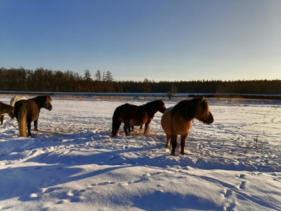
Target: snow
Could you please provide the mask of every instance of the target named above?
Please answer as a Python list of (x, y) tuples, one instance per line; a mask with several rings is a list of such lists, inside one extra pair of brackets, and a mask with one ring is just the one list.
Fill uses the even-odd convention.
[[(161, 113), (157, 113), (150, 127), (149, 135), (143, 135), (141, 130), (137, 127), (131, 135), (125, 136), (122, 126), (118, 137), (110, 138), (111, 128), (111, 117), (116, 107), (127, 102), (138, 105), (143, 104), (150, 100), (135, 100), (128, 98), (62, 98), (57, 96), (53, 98), (53, 111), (41, 110), (38, 125), (39, 131), (35, 132), (32, 127), (33, 138), (25, 138), (19, 137), (17, 122), (5, 115), (4, 124), (0, 129), (0, 210), (37, 210), (67, 211), (72, 210), (211, 210), (281, 210), (281, 161), (280, 156), (281, 148), (280, 144), (281, 132), (281, 105), (273, 103), (217, 101), (210, 99), (210, 109), (214, 117), (214, 123), (210, 125), (205, 125), (195, 120), (186, 143), (186, 155), (170, 156), (170, 150), (164, 148), (166, 138), (160, 124)], [(0, 100), (8, 105), (12, 96), (2, 95)], [(164, 100), (167, 107), (175, 105), (177, 100)]]

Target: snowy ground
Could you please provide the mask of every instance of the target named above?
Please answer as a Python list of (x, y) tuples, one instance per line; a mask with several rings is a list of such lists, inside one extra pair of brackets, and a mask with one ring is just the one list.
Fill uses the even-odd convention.
[[(40, 114), (39, 125), (39, 132), (33, 132), (33, 138), (25, 138), (19, 137), (17, 122), (5, 115), (4, 125), (0, 127), (0, 210), (154, 210), (281, 210), (281, 160), (280, 156), (281, 148), (281, 104), (274, 104), (220, 101), (221, 102), (210, 101), (210, 108), (215, 120), (212, 125), (204, 125), (195, 120), (187, 139), (185, 156), (170, 156), (170, 151), (164, 148), (165, 136), (160, 124), (161, 114), (157, 113), (151, 125), (149, 134), (144, 136), (138, 128), (131, 135), (126, 137), (121, 127), (119, 137), (111, 138), (111, 119), (114, 109), (125, 102), (130, 102), (137, 105), (143, 104), (148, 101), (127, 99), (62, 99), (57, 97), (53, 99), (53, 111), (42, 109)], [(8, 104), (12, 96), (0, 96), (0, 100)], [(165, 101), (167, 107), (175, 105), (178, 101)]]

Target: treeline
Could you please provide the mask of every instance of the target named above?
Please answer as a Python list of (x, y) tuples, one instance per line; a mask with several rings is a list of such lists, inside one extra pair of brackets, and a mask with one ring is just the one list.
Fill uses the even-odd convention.
[(93, 77), (88, 69), (84, 71), (84, 77), (71, 71), (56, 71), (39, 68), (35, 70), (29, 70), (22, 68), (17, 69), (13, 68), (10, 69), (2, 68), (0, 70), (0, 90), (5, 91), (34, 91), (69, 92), (122, 92), (167, 93), (212, 93), (257, 94), (281, 94), (281, 80), (253, 80), (247, 81), (243, 80), (233, 81), (208, 80), (194, 81), (164, 81), (156, 82), (146, 79), (142, 82), (132, 81), (115, 81), (110, 71), (105, 72), (97, 71)]

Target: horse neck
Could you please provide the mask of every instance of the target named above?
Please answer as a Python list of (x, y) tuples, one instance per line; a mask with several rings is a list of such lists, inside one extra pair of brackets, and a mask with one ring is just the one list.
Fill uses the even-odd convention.
[(145, 105), (140, 106), (140, 107), (143, 111), (148, 112), (146, 113), (150, 116), (154, 116), (154, 115), (158, 110), (154, 108), (149, 107), (146, 103)]
[(6, 113), (10, 111), (9, 110), (13, 107), (12, 106), (2, 103), (2, 112)]
[(37, 96), (36, 98), (30, 99), (34, 102), (35, 102), (39, 109), (42, 109), (40, 108), (44, 107), (44, 103), (41, 102), (39, 98), (38, 100)]
[(173, 115), (176, 114), (180, 116), (186, 121), (190, 121), (194, 119), (195, 118), (196, 106), (193, 102), (189, 101), (185, 101), (180, 104), (176, 105), (173, 109), (172, 113)]

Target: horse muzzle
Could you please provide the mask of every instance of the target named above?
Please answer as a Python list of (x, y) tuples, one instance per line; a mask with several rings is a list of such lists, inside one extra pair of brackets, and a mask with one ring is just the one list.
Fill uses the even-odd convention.
[(210, 111), (208, 118), (207, 116), (207, 118), (205, 123), (208, 124), (210, 124), (214, 122), (214, 119), (212, 114), (211, 113)]
[(165, 112), (166, 108), (167, 107), (164, 107), (159, 110), (162, 114)]
[(9, 111), (8, 114), (12, 120), (13, 119), (15, 118), (14, 109), (13, 109)]
[(50, 111), (52, 110), (52, 105), (51, 104), (47, 104), (46, 106), (45, 104), (45, 108)]

